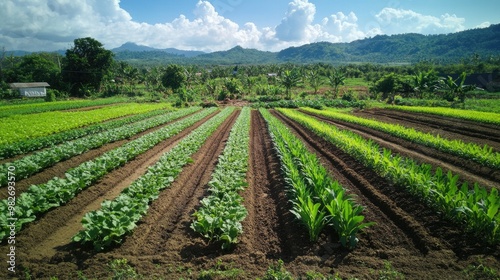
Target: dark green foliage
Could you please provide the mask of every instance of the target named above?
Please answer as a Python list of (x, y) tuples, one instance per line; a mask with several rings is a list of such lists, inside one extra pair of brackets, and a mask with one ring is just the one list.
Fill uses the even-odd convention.
[(54, 91), (52, 90), (47, 90), (47, 91), (45, 99), (46, 102), (52, 102), (56, 101), (56, 96)]
[(110, 51), (105, 49), (101, 43), (93, 38), (88, 37), (86, 38), (75, 39), (73, 48), (67, 50), (66, 53), (65, 62), (62, 71), (63, 80), (70, 85), (70, 90), (73, 95), (81, 97), (88, 95), (91, 91), (98, 92), (105, 76), (110, 70), (113, 59), (113, 53)]
[(180, 66), (175, 64), (170, 64), (166, 69), (161, 79), (162, 83), (165, 88), (169, 88), (173, 91), (175, 92), (176, 91), (184, 85), (186, 81), (186, 77), (184, 68)]
[(386, 75), (377, 81), (371, 90), (375, 93), (382, 93), (382, 99), (386, 99), (396, 92), (397, 86), (397, 76), (393, 73), (391, 73)]
[(7, 72), (7, 80), (10, 82), (46, 82), (53, 87), (60, 83), (60, 71), (58, 63), (61, 55), (49, 53), (37, 53), (35, 54), (30, 54), (22, 57), (12, 70)]

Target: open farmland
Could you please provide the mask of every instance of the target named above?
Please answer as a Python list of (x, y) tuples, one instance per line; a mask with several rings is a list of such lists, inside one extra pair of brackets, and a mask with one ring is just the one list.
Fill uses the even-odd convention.
[[(344, 278), (379, 279), (386, 273), (397, 271), (409, 279), (468, 279), (484, 266), (500, 272), (500, 222), (498, 190), (500, 186), (500, 172), (494, 161), (500, 151), (500, 127), (495, 124), (431, 114), (383, 109), (368, 109), (345, 114), (375, 121), (368, 126), (366, 122), (335, 118), (307, 108), (299, 109), (254, 110), (231, 107), (216, 109), (191, 108), (174, 110), (167, 106), (142, 107), (139, 103), (136, 118), (116, 126), (102, 126), (94, 133), (86, 132), (70, 140), (108, 138), (107, 132), (129, 126), (136, 133), (107, 141), (59, 159), (23, 179), (15, 173), (22, 158), (55, 148), (48, 146), (1, 160), (7, 183), (0, 189), (2, 240), (0, 251), (6, 260), (15, 239), (15, 275), (7, 270), (11, 265), (3, 261), (0, 277), (29, 275), (34, 279), (77, 279), (79, 275), (99, 279), (114, 276), (109, 264), (124, 258), (138, 274), (148, 279), (198, 278), (206, 272), (214, 276), (232, 275), (237, 279), (253, 279), (264, 276), (269, 267), (283, 260), (284, 267), (298, 278), (310, 271)], [(343, 189), (350, 207), (362, 209), (363, 223), (373, 223), (351, 236), (358, 242), (344, 244), (338, 230), (340, 222), (324, 222), (316, 240), (309, 235), (314, 227), (306, 227), (294, 214), (301, 210), (297, 184), (305, 185), (312, 204), (318, 205), (328, 221), (334, 220), (335, 213), (323, 205), (334, 205)], [(395, 124), (440, 138), (483, 146), (487, 159), (456, 153), (407, 138), (377, 128), (378, 123)], [(401, 166), (427, 164), (426, 183), (431, 186), (427, 196), (418, 194), (419, 184), (414, 188), (397, 176), (398, 164), (386, 169), (366, 157), (372, 153), (396, 160), (401, 157)], [(439, 194), (432, 186), (448, 185), (455, 182), (459, 190), (473, 190), (490, 196), (472, 202), (475, 221), (464, 208), (467, 202)], [(360, 135), (361, 148), (373, 148), (371, 153), (361, 152), (345, 145), (346, 140), (335, 142), (334, 129)], [(205, 211), (217, 211), (212, 203), (221, 203), (227, 211), (217, 212), (214, 217), (226, 215), (219, 227), (200, 233), (212, 220), (202, 216)], [(8, 227), (9, 217), (23, 218), (13, 233)], [(14, 216), (9, 216), (9, 196), (17, 196)], [(456, 207), (437, 208), (443, 200), (454, 201)], [(129, 118), (128, 113), (111, 117), (114, 121)], [(193, 230), (194, 213), (198, 213), (198, 231)], [(333, 191), (321, 195), (323, 185)], [(147, 113), (153, 110), (166, 109), (163, 113)], [(101, 108), (88, 108), (87, 114)], [(70, 143), (66, 139), (55, 146)], [(224, 189), (234, 183), (234, 189)]]

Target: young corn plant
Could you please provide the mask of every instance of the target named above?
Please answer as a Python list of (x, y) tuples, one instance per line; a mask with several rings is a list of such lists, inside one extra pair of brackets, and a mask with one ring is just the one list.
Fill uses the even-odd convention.
[(279, 109), (284, 115), (298, 122), (352, 156), (367, 167), (372, 168), (381, 176), (394, 184), (405, 188), (411, 193), (450, 219), (460, 224), (466, 224), (465, 229), (473, 233), (487, 243), (495, 245), (500, 243), (500, 232), (499, 228), (500, 220), (500, 199), (497, 189), (493, 188), (490, 192), (476, 184), (470, 189), (464, 184), (460, 187), (456, 185), (460, 178), (450, 173), (444, 174), (439, 168), (433, 173), (430, 164), (418, 164), (410, 158), (405, 158), (397, 155), (393, 155), (391, 151), (382, 149), (377, 145), (350, 131), (342, 130), (296, 111), (287, 109)]
[[(277, 119), (270, 114), (267, 110), (261, 109), (261, 113), (267, 122), (270, 134), (282, 165), (282, 171), (289, 189), (290, 198), (292, 207), (291, 212), (306, 226), (311, 241), (316, 241), (325, 226), (332, 227), (339, 237), (342, 245), (348, 248), (354, 248), (358, 240), (356, 235), (362, 229), (374, 224), (372, 223), (362, 223), (365, 218), (359, 214), (364, 208), (355, 204), (352, 197), (346, 194), (342, 186), (331, 177), (315, 155), (309, 152), (302, 142), (298, 139)], [(335, 200), (339, 207), (328, 207)]]
[(308, 230), (310, 241), (316, 242), (319, 236), (319, 235), (326, 224), (326, 218), (325, 220), (326, 213), (322, 207), (321, 203), (314, 203), (310, 196), (306, 198), (305, 197), (306, 201), (302, 200), (305, 198), (300, 198), (296, 201), (293, 202), (293, 209), (290, 211), (300, 220), (301, 220)]
[(340, 241), (343, 246), (351, 249), (355, 247), (359, 241), (357, 237), (358, 232), (364, 228), (374, 225), (374, 222), (367, 223), (363, 223), (365, 217), (359, 214), (363, 211), (363, 207), (358, 205), (354, 205), (347, 200), (343, 199), (343, 193), (339, 193), (335, 199), (332, 199), (326, 207), (330, 214), (328, 224), (332, 225), (338, 235)]

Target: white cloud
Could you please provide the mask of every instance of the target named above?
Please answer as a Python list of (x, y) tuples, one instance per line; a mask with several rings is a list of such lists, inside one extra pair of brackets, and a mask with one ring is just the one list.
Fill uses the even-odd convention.
[(348, 42), (382, 33), (389, 34), (414, 32), (428, 34), (452, 32), (463, 30), (465, 20), (454, 15), (445, 14), (440, 17), (427, 16), (408, 10), (385, 8), (373, 17), (378, 26), (361, 29), (358, 22), (358, 18), (354, 12), (346, 13), (338, 12), (315, 22), (316, 6), (307, 0), (292, 0), (288, 5), (288, 9), (280, 23), (274, 27), (260, 27), (251, 22), (241, 25), (221, 15), (210, 1), (199, 1), (194, 8), (192, 20), (183, 14), (170, 22), (151, 24), (134, 21), (128, 12), (121, 8), (118, 0), (83, 0), (79, 1), (67, 0), (2, 0), (0, 4), (0, 46), (4, 46), (9, 50), (18, 49), (32, 51), (64, 49), (71, 47), (73, 39), (90, 36), (102, 42), (108, 49), (117, 47), (128, 41), (157, 48), (173, 48), (208, 51), (226, 50), (238, 45), (247, 48), (276, 51), (292, 46), (296, 46), (319, 41)]
[(365, 32), (360, 29), (357, 23), (358, 19), (355, 13), (351, 12), (347, 15), (341, 12), (337, 13), (323, 19), (321, 23), (321, 27), (324, 39), (331, 42), (349, 42), (371, 36), (381, 33), (379, 29), (372, 29)]
[(312, 31), (311, 25), (314, 19), (314, 16), (316, 12), (316, 8), (314, 4), (308, 2), (308, 0), (295, 0), (289, 3), (288, 7), (288, 11), (286, 15), (278, 26), (276, 26), (276, 37), (281, 40), (286, 41), (303, 41), (309, 39), (311, 36), (310, 32)]
[(476, 26), (475, 28), (487, 28), (491, 26), (491, 23), (487, 21), (485, 22), (484, 22)]
[(433, 16), (420, 14), (411, 10), (407, 10), (390, 8), (385, 8), (375, 16), (382, 30), (386, 34), (416, 33), (427, 34), (435, 34), (457, 32), (465, 29), (464, 23), (466, 19), (457, 17), (456, 15), (445, 14), (438, 18)]

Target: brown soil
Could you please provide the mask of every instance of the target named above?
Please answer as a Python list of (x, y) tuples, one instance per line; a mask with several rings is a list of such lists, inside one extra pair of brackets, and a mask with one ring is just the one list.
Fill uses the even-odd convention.
[[(427, 163), (437, 167), (441, 167), (445, 171), (450, 171), (454, 174), (460, 174), (460, 178), (464, 181), (475, 183), (476, 182), (488, 188), (494, 187), (500, 189), (500, 170), (484, 166), (474, 161), (465, 159), (454, 155), (443, 152), (433, 148), (407, 141), (384, 132), (369, 128), (364, 126), (337, 120), (332, 120), (325, 117), (309, 114), (323, 121), (334, 125), (341, 129), (346, 129), (354, 132), (365, 138), (373, 140), (382, 147), (387, 148), (403, 156), (412, 158), (420, 162)], [(461, 139), (457, 134), (445, 131), (439, 133), (440, 136), (449, 139)], [(411, 122), (407, 122), (399, 121), (398, 123), (406, 127), (413, 127), (422, 131), (421, 128), (414, 127)], [(485, 142), (481, 139), (476, 138), (474, 143), (482, 145)], [(430, 132), (428, 129), (423, 131)], [(453, 120), (448, 121), (453, 123)]]
[[(459, 279), (464, 277), (458, 273), (466, 266), (478, 259), (484, 259), (490, 261), (490, 265), (498, 270), (500, 266), (500, 246), (488, 247), (475, 242), (476, 238), (464, 233), (461, 227), (445, 220), (434, 211), (411, 195), (389, 183), (328, 142), (316, 136), (310, 131), (279, 114), (274, 113), (280, 118), (309, 146), (310, 150), (320, 156), (324, 165), (329, 168), (333, 176), (345, 187), (358, 196), (357, 201), (361, 204), (366, 206), (366, 221), (375, 221), (377, 225), (366, 230), (362, 237), (359, 245), (352, 253), (357, 253), (366, 250), (373, 252), (370, 255), (391, 261), (398, 271), (405, 273), (408, 279)], [(395, 239), (411, 240), (413, 249), (406, 244), (401, 247)], [(398, 226), (399, 231), (389, 228), (389, 223)], [(372, 259), (372, 264), (376, 263), (377, 259)], [(405, 269), (398, 269), (398, 264)]]
[[(325, 229), (317, 243), (309, 242), (306, 232), (289, 211), (290, 207), (280, 169), (280, 163), (274, 150), (263, 118), (256, 110), (252, 114), (248, 187), (242, 194), (249, 214), (243, 222), (244, 232), (238, 245), (228, 252), (222, 250), (219, 243), (210, 243), (190, 229), (191, 215), (199, 206), (199, 202), (206, 194), (206, 186), (238, 113), (229, 117), (192, 158), (193, 162), (185, 168), (170, 188), (164, 190), (158, 199), (151, 204), (148, 213), (121, 245), (102, 253), (95, 253), (90, 249), (68, 241), (80, 228), (80, 220), (85, 212), (99, 207), (101, 201), (115, 197), (120, 191), (138, 177), (166, 151), (187, 134), (187, 130), (174, 138), (166, 141), (119, 169), (111, 173), (97, 184), (84, 191), (66, 205), (51, 211), (30, 225), (16, 236), (17, 275), (22, 279), (24, 270), (29, 271), (33, 279), (48, 279), (51, 275), (62, 279), (77, 279), (78, 270), (91, 279), (109, 278), (112, 274), (107, 264), (114, 259), (126, 258), (134, 269), (148, 279), (162, 279), (197, 278), (202, 270), (217, 268), (221, 271), (232, 269), (242, 270), (235, 279), (253, 279), (263, 276), (269, 266), (282, 258), (287, 269), (296, 275), (304, 275), (308, 271), (365, 279), (377, 279), (385, 261), (389, 261), (395, 270), (405, 274), (406, 279), (465, 279), (463, 271), (469, 264), (482, 264), (500, 270), (500, 247), (488, 248), (475, 243), (473, 237), (464, 234), (460, 227), (445, 221), (436, 213), (407, 193), (393, 186), (344, 153), (294, 122), (276, 113), (321, 161), (334, 177), (356, 197), (356, 201), (366, 207), (365, 213), (366, 221), (377, 222), (361, 234), (358, 246), (353, 251), (340, 248), (337, 238), (329, 229)], [(7, 252), (7, 245), (1, 245), (0, 252)], [(0, 271), (0, 279), (6, 274), (6, 268)]]
[[(127, 139), (121, 140), (106, 144), (98, 148), (90, 150), (84, 153), (63, 161), (59, 162), (52, 166), (45, 169), (40, 172), (29, 177), (16, 182), (16, 193), (20, 193), (25, 191), (32, 185), (44, 184), (54, 177), (64, 178), (66, 173), (69, 169), (74, 168), (85, 162), (100, 156), (105, 153), (121, 146), (130, 141), (132, 141), (145, 135), (169, 125), (174, 122), (184, 119), (189, 116), (185, 116), (178, 119), (156, 127), (151, 128), (135, 135)], [(8, 196), (6, 187), (0, 188), (0, 199), (4, 199)]]
[(460, 119), (421, 113), (413, 113), (387, 109), (374, 108), (355, 111), (353, 114), (357, 116), (375, 119), (381, 121), (399, 124), (408, 127), (412, 127), (416, 129), (446, 138), (453, 139), (460, 139), (466, 142), (476, 143), (493, 147), (496, 151), (500, 151), (500, 126), (491, 124), (483, 124), (476, 122)]

